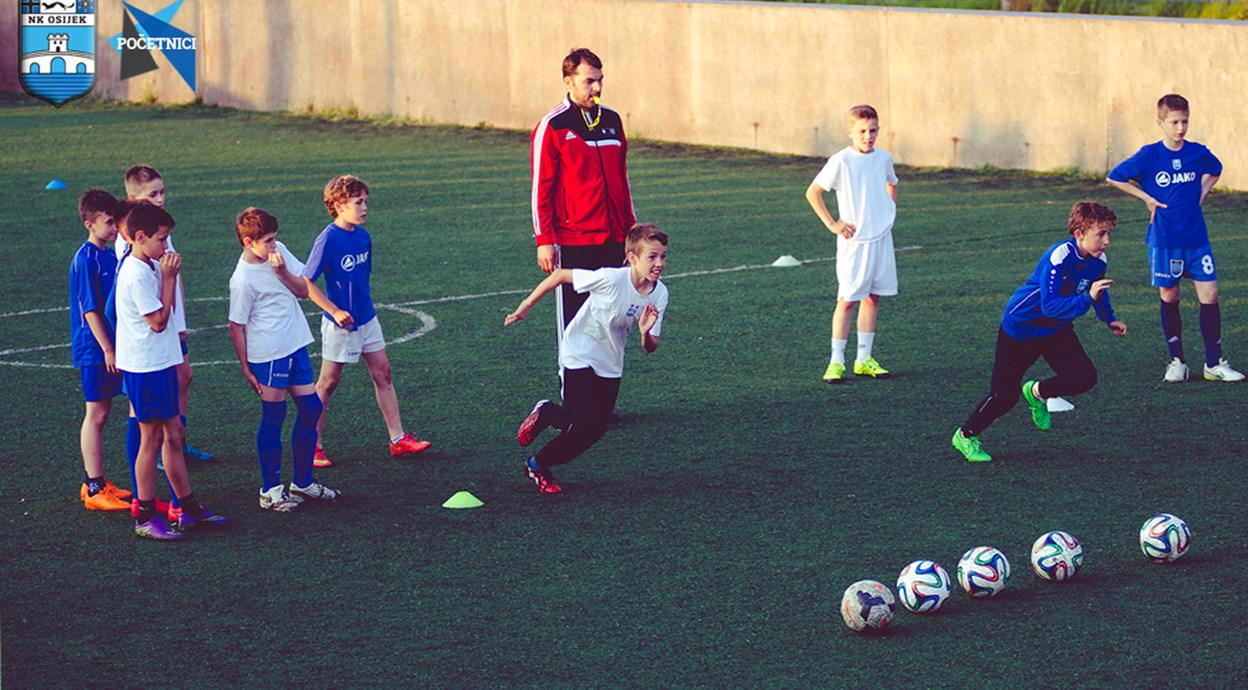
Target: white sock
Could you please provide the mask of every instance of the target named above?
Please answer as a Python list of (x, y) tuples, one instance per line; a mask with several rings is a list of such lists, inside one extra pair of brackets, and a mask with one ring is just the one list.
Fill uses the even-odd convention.
[(857, 337), (857, 349), (856, 362), (862, 362), (871, 357), (875, 333), (858, 332)]
[(391, 443), (396, 443), (402, 439), (404, 437), (405, 433), (401, 433), (399, 434), (390, 438)]
[(831, 361), (843, 364), (845, 363), (845, 352), (847, 344), (847, 339), (837, 339), (833, 338), (831, 341), (832, 350), (831, 357)]

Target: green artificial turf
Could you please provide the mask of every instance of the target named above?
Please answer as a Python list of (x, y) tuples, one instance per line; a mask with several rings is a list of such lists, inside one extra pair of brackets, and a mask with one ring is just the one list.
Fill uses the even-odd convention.
[[(539, 279), (530, 232), (526, 133), (344, 122), (208, 108), (165, 109), (85, 103), (58, 109), (8, 100), (0, 105), (0, 185), (9, 196), (0, 285), (0, 530), (0, 679), (9, 687), (527, 687), (761, 688), (1006, 687), (1227, 687), (1248, 664), (1242, 643), (1246, 585), (1244, 384), (1165, 384), (1156, 290), (1147, 285), (1144, 206), (1095, 179), (998, 171), (902, 170), (896, 240), (901, 295), (882, 300), (875, 354), (895, 378), (822, 384), (835, 291), (834, 242), (807, 207), (802, 195), (822, 160), (634, 142), (629, 161), (636, 209), (670, 233), (669, 304), (660, 350), (645, 356), (633, 335), (619, 404), (626, 419), (559, 475), (565, 494), (544, 497), (522, 478), (515, 429), (537, 398), (557, 396), (552, 303), (541, 303), (528, 320), (504, 331), (502, 318)], [(67, 264), (85, 237), (75, 199), (89, 185), (121, 193), (123, 170), (143, 161), (163, 172), (184, 270), (194, 381), (188, 438), (220, 459), (191, 469), (194, 492), (233, 524), (171, 545), (135, 539), (128, 516), (83, 511), (79, 498), (81, 394), (68, 349)], [(254, 438), (260, 407), (238, 370), (226, 331), (227, 283), (239, 253), (232, 218), (251, 204), (280, 218), (280, 238), (302, 257), (328, 219), (320, 200), (325, 181), (348, 171), (369, 182), (374, 296), (389, 340), (389, 350), (405, 426), (435, 445), (418, 459), (392, 460), (364, 366), (349, 367), (331, 405), (324, 441), (336, 465), (317, 476), (347, 495), (340, 503), (280, 515), (259, 510)], [(1020, 405), (982, 436), (995, 462), (970, 466), (949, 446), (949, 436), (987, 389), (998, 318), (1006, 300), (1048, 245), (1063, 238), (1070, 204), (1084, 198), (1110, 204), (1122, 219), (1108, 251), (1116, 310), (1131, 330), (1119, 340), (1089, 314), (1075, 325), (1102, 377), (1043, 433)], [(988, 601), (957, 592), (935, 616), (899, 612), (889, 635), (871, 638), (850, 634), (838, 617), (841, 591), (859, 578), (892, 583), (905, 563), (927, 557), (954, 571), (960, 554), (980, 543), (1002, 548), (1014, 567), (1007, 591)], [(1248, 195), (1215, 193), (1206, 204), (1219, 270), (1227, 358), (1247, 368)], [(1085, 546), (1085, 567), (1071, 583), (1043, 583), (1030, 572), (1029, 544), (1053, 528), (1074, 533)], [(1138, 552), (1137, 530), (1148, 515), (1167, 510), (1188, 520), (1195, 543), (1175, 566), (1153, 566)], [(123, 400), (106, 430), (107, 475), (126, 487)], [(1193, 292), (1184, 286), (1188, 358), (1201, 359)], [(439, 507), (461, 489), (486, 503), (469, 511)], [(809, 262), (797, 268), (767, 267), (784, 253)], [(69, 191), (44, 191), (51, 178), (66, 180)]]

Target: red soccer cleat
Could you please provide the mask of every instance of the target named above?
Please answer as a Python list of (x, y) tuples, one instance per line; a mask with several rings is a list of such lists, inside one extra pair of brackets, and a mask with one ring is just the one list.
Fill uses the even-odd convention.
[(390, 443), (390, 451), (393, 456), (400, 456), (420, 453), (431, 446), (430, 442), (420, 440), (414, 435), (406, 432), (399, 441)]

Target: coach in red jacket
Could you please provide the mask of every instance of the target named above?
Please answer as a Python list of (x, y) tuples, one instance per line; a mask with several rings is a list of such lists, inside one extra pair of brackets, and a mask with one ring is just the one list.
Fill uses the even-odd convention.
[[(619, 113), (598, 104), (603, 81), (601, 60), (585, 47), (573, 50), (562, 62), (563, 79), (568, 91), (566, 98), (539, 121), (532, 134), (531, 146), (533, 226), (539, 267), (548, 274), (556, 268), (599, 268), (624, 264), (624, 238), (636, 220), (627, 175), (627, 142)], [(575, 292), (570, 285), (562, 285), (556, 296), (560, 333), (588, 297)]]

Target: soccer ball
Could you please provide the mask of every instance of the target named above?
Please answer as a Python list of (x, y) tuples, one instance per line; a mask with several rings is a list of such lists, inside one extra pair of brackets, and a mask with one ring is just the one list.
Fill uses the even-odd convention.
[(891, 590), (879, 582), (870, 580), (863, 580), (854, 583), (846, 589), (841, 602), (841, 611), (845, 624), (852, 630), (860, 633), (876, 631), (884, 628), (892, 621), (895, 611), (896, 600)]
[(996, 548), (985, 546), (971, 548), (961, 557), (957, 569), (957, 576), (960, 586), (973, 597), (979, 598), (994, 596), (1004, 589), (1010, 574), (1009, 562), (1003, 553)]
[(1186, 554), (1191, 544), (1191, 535), (1187, 524), (1175, 515), (1165, 513), (1155, 515), (1146, 520), (1140, 530), (1139, 539), (1142, 553), (1155, 563), (1169, 563), (1177, 560)]
[(916, 613), (926, 613), (938, 610), (949, 596), (951, 591), (951, 581), (945, 569), (937, 563), (929, 560), (918, 560), (907, 565), (900, 573), (896, 585), (898, 599), (907, 610)]
[(1034, 542), (1031, 552), (1031, 563), (1036, 574), (1044, 580), (1063, 581), (1074, 577), (1083, 563), (1083, 550), (1078, 540), (1070, 534), (1063, 531), (1051, 531), (1042, 535)]

